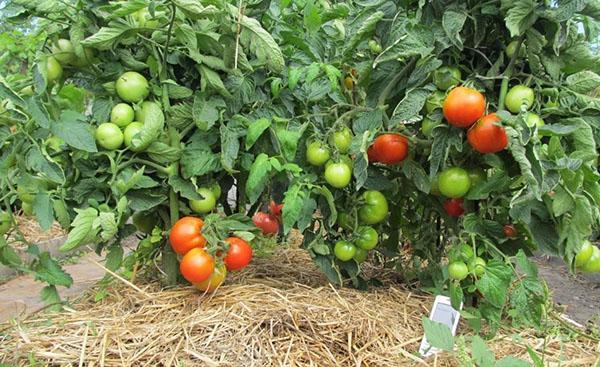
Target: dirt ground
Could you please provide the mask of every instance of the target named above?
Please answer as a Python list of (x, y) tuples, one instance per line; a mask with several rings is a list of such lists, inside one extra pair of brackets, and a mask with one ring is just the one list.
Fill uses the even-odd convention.
[(552, 294), (554, 302), (564, 308), (564, 313), (573, 320), (583, 324), (590, 322), (600, 325), (600, 274), (570, 274), (562, 259), (543, 255), (537, 255), (534, 259), (539, 268), (539, 274), (545, 279)]

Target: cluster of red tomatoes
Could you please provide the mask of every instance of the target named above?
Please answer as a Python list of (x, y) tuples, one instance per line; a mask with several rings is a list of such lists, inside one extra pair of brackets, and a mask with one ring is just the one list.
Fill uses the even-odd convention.
[(247, 266), (252, 259), (252, 248), (246, 241), (237, 237), (226, 238), (223, 242), (227, 249), (224, 257), (222, 251), (217, 248), (213, 256), (206, 247), (207, 241), (202, 232), (204, 224), (202, 219), (195, 217), (188, 216), (180, 219), (171, 227), (170, 238), (171, 246), (176, 253), (182, 256), (180, 264), (180, 271), (183, 277), (197, 288), (205, 292), (214, 290), (222, 284), (228, 271), (240, 270)]

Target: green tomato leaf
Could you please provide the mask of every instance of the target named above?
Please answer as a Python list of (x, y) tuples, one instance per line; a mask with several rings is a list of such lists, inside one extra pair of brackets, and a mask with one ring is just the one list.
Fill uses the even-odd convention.
[(88, 152), (97, 152), (96, 142), (95, 144), (94, 134), (90, 125), (86, 120), (85, 116), (75, 111), (70, 110), (66, 110), (61, 112), (60, 120), (52, 122), (51, 127), (52, 133), (60, 137), (69, 145), (75, 148)]
[(76, 216), (71, 224), (72, 228), (68, 235), (67, 239), (64, 244), (60, 247), (60, 251), (64, 252), (72, 250), (80, 246), (85, 244), (85, 241), (96, 236), (99, 229), (94, 227), (93, 223), (98, 217), (98, 211), (95, 209), (90, 207), (85, 209), (75, 209)]
[(37, 264), (34, 266), (35, 276), (36, 279), (47, 283), (51, 285), (59, 285), (67, 287), (70, 287), (73, 282), (72, 277), (63, 270), (56, 260), (52, 259), (50, 254), (48, 252), (44, 252), (39, 255)]
[(512, 276), (512, 271), (510, 267), (504, 263), (498, 260), (493, 259), (487, 262), (485, 273), (476, 282), (477, 289), (479, 289), (487, 301), (496, 308), (502, 308), (506, 302), (507, 296), (507, 292)]
[(537, 15), (535, 10), (538, 5), (537, 1), (533, 0), (514, 1), (508, 0), (503, 0), (502, 5), (507, 8), (505, 21), (507, 29), (510, 31), (512, 37), (520, 36), (530, 27), (534, 24), (537, 19)]
[(460, 50), (462, 50), (463, 44), (460, 34), (464, 26), (465, 22), (467, 18), (467, 14), (463, 11), (453, 10), (446, 10), (443, 15), (442, 20), (442, 25), (445, 32), (448, 37), (453, 44)]
[(246, 138), (246, 150), (250, 149), (260, 137), (266, 129), (268, 129), (271, 125), (271, 120), (265, 118), (261, 118), (249, 124), (247, 133)]
[(52, 202), (47, 192), (40, 191), (36, 195), (33, 204), (33, 211), (39, 224), (42, 229), (46, 231), (50, 229), (54, 221), (54, 217), (53, 208)]
[(448, 351), (452, 351), (454, 346), (454, 337), (450, 329), (447, 325), (431, 320), (423, 315), (422, 319), (422, 323), (427, 340), (431, 346), (443, 350)]
[(246, 194), (251, 205), (255, 203), (261, 195), (265, 188), (268, 181), (272, 166), (267, 155), (261, 152), (255, 159), (250, 169), (245, 189)]

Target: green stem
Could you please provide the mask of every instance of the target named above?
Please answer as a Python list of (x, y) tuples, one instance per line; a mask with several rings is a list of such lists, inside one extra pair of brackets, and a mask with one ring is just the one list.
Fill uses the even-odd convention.
[(163, 69), (163, 73), (166, 73), (167, 65), (167, 58), (169, 47), (172, 31), (176, 15), (176, 7), (174, 3), (171, 3), (172, 14), (169, 25), (167, 33), (167, 37), (166, 42), (164, 48)]
[(410, 69), (412, 69), (415, 64), (417, 59), (413, 57), (409, 61), (394, 77), (388, 84), (380, 96), (378, 100), (378, 106), (382, 106), (385, 105), (385, 102), (389, 96), (393, 88), (397, 86), (398, 82), (408, 73)]
[(521, 35), (517, 41), (517, 45), (513, 54), (506, 68), (502, 74), (503, 79), (501, 85), (498, 106), (497, 110), (500, 111), (504, 110), (505, 106), (505, 99), (508, 89), (508, 85), (513, 69), (514, 64), (517, 59), (519, 54), (520, 48), (524, 39), (525, 35)]

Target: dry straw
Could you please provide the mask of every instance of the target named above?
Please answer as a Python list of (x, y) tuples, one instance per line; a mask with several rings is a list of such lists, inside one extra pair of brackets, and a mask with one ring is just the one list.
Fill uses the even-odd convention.
[[(271, 259), (259, 259), (248, 269), (229, 278), (226, 284), (211, 295), (202, 295), (190, 287), (164, 290), (154, 283), (140, 286), (138, 291), (120, 282), (111, 287), (109, 296), (100, 302), (94, 302), (91, 293), (76, 301), (69, 310), (51, 317), (39, 314), (10, 325), (0, 325), (0, 358), (0, 362), (27, 366), (31, 360), (53, 365), (106, 366), (412, 366), (425, 365), (452, 366), (461, 365), (453, 355), (442, 355), (423, 361), (416, 354), (422, 334), (421, 317), (428, 314), (433, 298), (416, 294), (397, 286), (389, 286), (365, 292), (331, 286), (318, 271), (304, 251), (295, 248), (277, 252)], [(548, 336), (545, 347), (547, 363), (563, 361), (562, 366), (576, 365), (590, 366), (597, 362), (600, 346), (592, 341), (582, 339), (565, 342), (558, 336)], [(498, 357), (511, 355), (527, 359), (527, 345), (539, 351), (544, 347), (543, 339), (531, 332), (519, 332), (518, 342), (509, 334), (500, 335), (489, 344)]]

